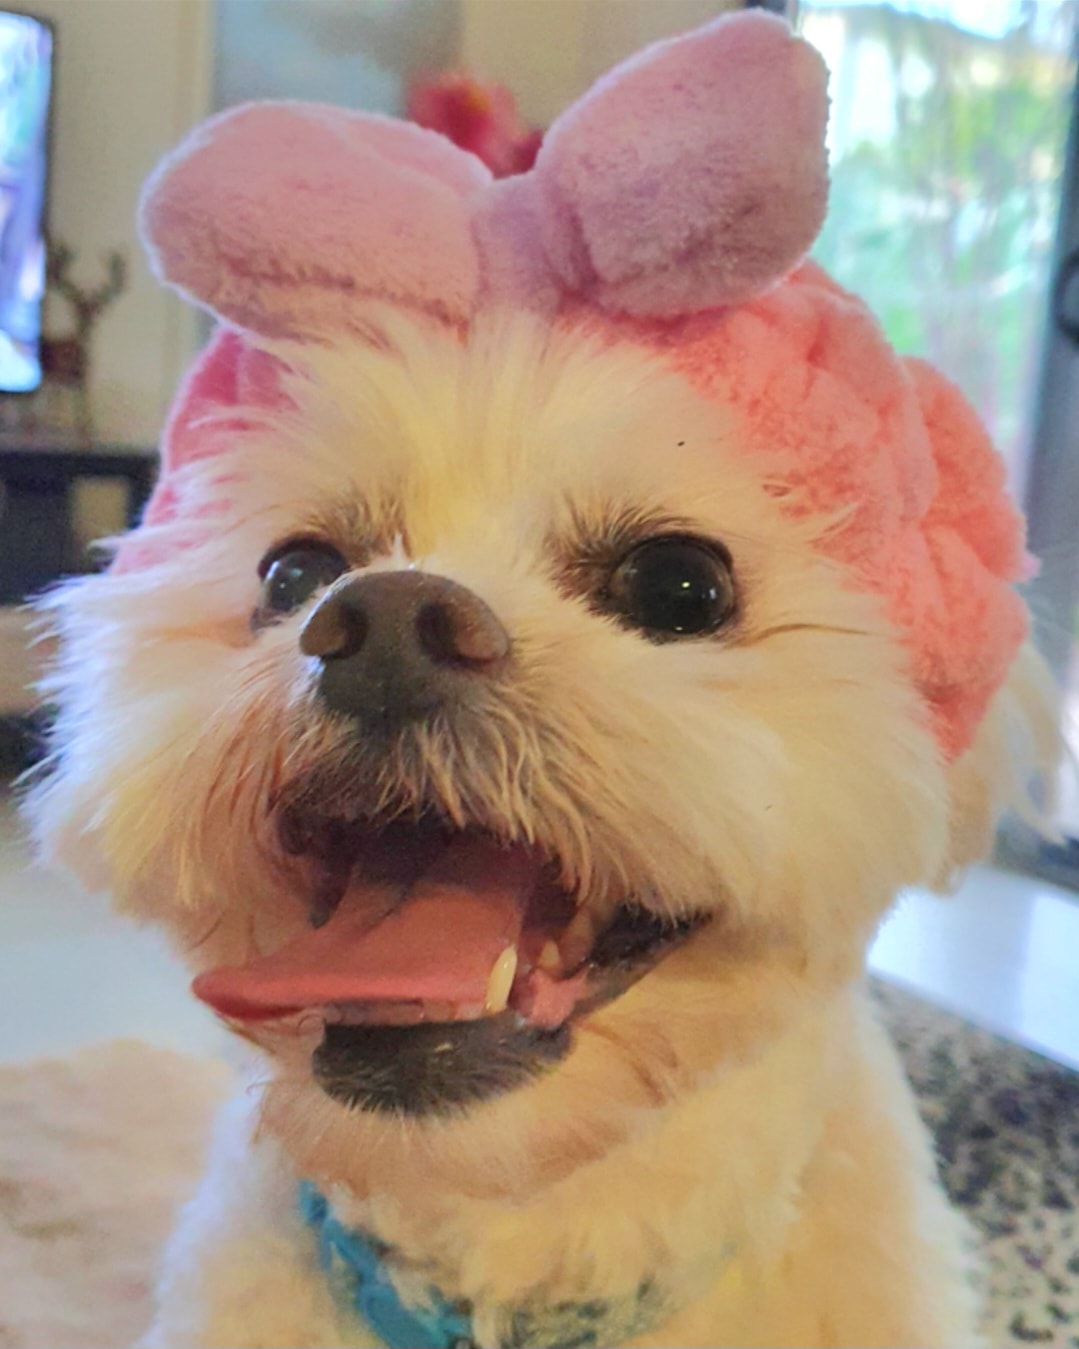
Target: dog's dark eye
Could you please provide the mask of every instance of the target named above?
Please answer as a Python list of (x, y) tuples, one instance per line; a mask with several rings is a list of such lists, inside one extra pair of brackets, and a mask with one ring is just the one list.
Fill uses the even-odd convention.
[(604, 595), (605, 605), (619, 617), (656, 638), (712, 634), (732, 618), (736, 607), (736, 594), (730, 557), (720, 545), (684, 536), (670, 535), (649, 540), (634, 547), (619, 563), (612, 574)]
[(300, 607), (318, 590), (329, 585), (347, 569), (347, 564), (341, 554), (329, 544), (306, 540), (287, 543), (268, 553), (259, 569), (263, 580), (258, 613), (268, 616), (288, 614)]

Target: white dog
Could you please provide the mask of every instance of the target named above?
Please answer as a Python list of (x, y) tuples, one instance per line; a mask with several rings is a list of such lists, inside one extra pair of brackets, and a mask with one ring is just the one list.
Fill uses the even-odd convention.
[[(155, 502), (106, 574), (75, 582), (52, 601), (63, 642), (53, 759), (31, 797), (41, 840), (136, 917), (166, 924), (197, 974), (195, 991), (259, 1049), (261, 1070), (223, 1123), (208, 1173), (168, 1252), (151, 1346), (971, 1345), (977, 1332), (962, 1224), (946, 1205), (909, 1091), (862, 990), (865, 947), (900, 887), (941, 883), (980, 852), (1050, 742), (1041, 673), (1022, 643), (1021, 536), (980, 430), (954, 390), (925, 368), (899, 361), (860, 305), (800, 259), (820, 224), (824, 85), (814, 53), (760, 14), (727, 20), (639, 57), (557, 123), (532, 174), (495, 185), (451, 146), (405, 125), (294, 105), (239, 110), (197, 135), (151, 185), (143, 222), (160, 272), (226, 320), (172, 414)], [(616, 239), (609, 201), (633, 201)], [(713, 223), (689, 247), (694, 211)]]

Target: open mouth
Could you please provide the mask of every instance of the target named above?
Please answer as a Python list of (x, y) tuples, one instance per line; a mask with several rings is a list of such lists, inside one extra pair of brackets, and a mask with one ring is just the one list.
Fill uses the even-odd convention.
[(433, 814), (384, 822), (344, 819), (286, 806), (277, 816), (284, 849), (310, 863), (312, 879), (308, 926), (277, 950), (238, 966), (208, 970), (195, 979), (194, 992), (221, 1015), (244, 1023), (319, 1015), (325, 1036), (314, 1060), (315, 1073), (328, 1093), (352, 1105), (416, 1114), (459, 1106), (518, 1086), (569, 1052), (573, 1020), (621, 994), (704, 920), (668, 920), (627, 899), (601, 920), (562, 882), (560, 864), (533, 845), (502, 840), (480, 829), (454, 830)]

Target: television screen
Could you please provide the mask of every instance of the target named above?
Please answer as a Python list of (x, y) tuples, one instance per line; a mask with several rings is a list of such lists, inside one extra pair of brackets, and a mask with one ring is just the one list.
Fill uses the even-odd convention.
[(36, 388), (41, 380), (40, 346), (41, 311), (46, 269), (43, 216), (47, 163), (47, 140), (52, 54), (52, 33), (46, 25), (26, 15), (0, 12), (0, 393), (26, 392)]

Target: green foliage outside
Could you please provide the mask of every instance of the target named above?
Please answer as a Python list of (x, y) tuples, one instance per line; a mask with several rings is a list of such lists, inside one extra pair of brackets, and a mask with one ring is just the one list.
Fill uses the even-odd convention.
[(890, 76), (872, 96), (892, 101), (893, 134), (881, 136), (878, 107), (875, 133), (862, 136), (856, 120), (865, 106), (866, 80), (832, 90), (839, 155), (833, 164), (830, 215), (814, 254), (837, 279), (866, 298), (899, 349), (927, 356), (955, 378), (989, 422), (1004, 456), (1015, 466), (1025, 451), (1024, 437), (1036, 382), (1074, 68), (1070, 58), (1076, 0), (1028, 0), (1018, 7), (1018, 23), (1001, 39), (975, 36), (941, 20), (896, 12), (885, 4), (806, 6), (804, 28), (809, 39), (820, 16), (843, 17), (845, 83), (856, 75), (857, 61), (874, 46), (872, 70), (889, 69)]

